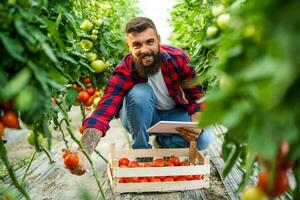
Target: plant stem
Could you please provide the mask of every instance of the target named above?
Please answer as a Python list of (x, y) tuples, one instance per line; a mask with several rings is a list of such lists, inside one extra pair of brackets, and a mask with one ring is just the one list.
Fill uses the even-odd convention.
[(9, 162), (7, 157), (7, 153), (3, 142), (4, 141), (0, 140), (0, 157), (4, 164), (8, 172), (12, 182), (19, 191), (27, 200), (31, 200), (31, 199), (27, 192), (21, 184), (19, 184), (12, 166)]
[(104, 161), (104, 162), (108, 163), (108, 161), (104, 156), (103, 158), (102, 154), (96, 149), (94, 150), (97, 155), (101, 157)]
[(44, 151), (47, 156), (49, 160), (50, 165), (51, 164), (55, 162), (53, 161), (50, 154), (46, 148), (41, 145), (40, 146), (43, 151)]
[(29, 163), (28, 163), (24, 174), (22, 178), (21, 185), (25, 184), (24, 183), (24, 181), (26, 177), (28, 171), (30, 167), (35, 156), (37, 152), (35, 149), (31, 156)]

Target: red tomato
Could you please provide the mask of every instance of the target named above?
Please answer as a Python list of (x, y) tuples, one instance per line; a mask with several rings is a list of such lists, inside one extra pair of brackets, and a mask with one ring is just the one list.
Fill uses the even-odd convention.
[(161, 179), (160, 179), (156, 177), (151, 177), (150, 179), (149, 177), (149, 182), (161, 182)]
[(88, 98), (88, 99), (84, 104), (86, 107), (90, 107), (94, 102), (95, 95), (91, 96)]
[(192, 179), (190, 180), (200, 180), (204, 178), (202, 176), (204, 175), (192, 175)]
[(163, 167), (164, 165), (164, 160), (162, 158), (158, 158), (154, 160), (153, 165), (155, 167)]
[(20, 127), (19, 124), (18, 116), (16, 112), (12, 111), (9, 111), (5, 112), (1, 119), (2, 122), (5, 127), (12, 128), (18, 128)]
[(64, 158), (71, 153), (70, 150), (66, 149), (62, 149), (61, 152), (62, 157)]
[(174, 182), (174, 178), (170, 177), (165, 177), (167, 178), (163, 179), (163, 182)]
[(76, 84), (73, 84), (73, 88), (79, 92), (83, 91), (82, 90), (82, 87)]
[(85, 77), (84, 82), (86, 84), (92, 83), (91, 82), (91, 81), (90, 77)]
[(274, 182), (275, 183), (271, 183), (270, 177), (268, 172), (266, 171), (263, 172), (259, 174), (258, 187), (268, 195), (268, 196), (272, 197), (276, 197), (282, 194), (288, 190), (289, 186), (287, 174), (286, 170), (280, 170), (276, 172)]
[(77, 154), (75, 153), (71, 153), (67, 155), (64, 159), (64, 163), (66, 168), (73, 169), (77, 168), (77, 167), (79, 163), (79, 158)]
[(143, 167), (153, 167), (153, 163), (151, 162), (143, 162), (138, 164), (140, 165), (138, 166)]
[(148, 182), (148, 181), (147, 177), (139, 177), (138, 180), (138, 182), (142, 183), (143, 182)]
[(128, 167), (133, 168), (139, 167), (139, 166), (138, 162), (134, 161), (129, 161), (128, 166)]
[(87, 88), (86, 91), (91, 97), (95, 92), (95, 88), (92, 86), (91, 86)]
[(169, 161), (165, 161), (164, 165), (167, 166), (172, 167), (170, 166), (174, 166), (174, 164), (173, 163)]
[(187, 181), (187, 178), (183, 176), (179, 176), (175, 178), (175, 181)]
[(187, 161), (184, 161), (180, 163), (180, 166), (190, 166), (191, 164), (191, 163)]
[(128, 166), (129, 162), (129, 159), (127, 158), (123, 158), (119, 159), (119, 160), (118, 164), (119, 162), (119, 166), (124, 165)]
[(119, 165), (120, 168), (128, 168), (128, 165)]
[(178, 157), (177, 156), (173, 156), (169, 158), (168, 161), (172, 163), (176, 166), (178, 166), (180, 163), (180, 161)]
[(119, 182), (120, 183), (128, 183), (126, 181), (128, 180), (124, 177), (120, 177)]
[(139, 182), (139, 178), (137, 177), (128, 177), (127, 179), (127, 183), (135, 183)]
[(79, 92), (77, 99), (79, 102), (86, 103), (84, 102), (88, 101), (89, 97), (89, 95), (86, 91), (83, 91)]

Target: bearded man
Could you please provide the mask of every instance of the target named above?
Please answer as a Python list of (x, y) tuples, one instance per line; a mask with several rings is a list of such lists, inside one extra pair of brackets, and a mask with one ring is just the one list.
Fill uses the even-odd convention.
[[(94, 150), (102, 137), (104, 137), (109, 127), (109, 122), (115, 117), (120, 119), (122, 124), (132, 137), (133, 140), (132, 149), (147, 149), (153, 147), (149, 142), (149, 134), (146, 130), (161, 120), (168, 121), (186, 121), (184, 122), (198, 121), (202, 108), (198, 100), (204, 95), (201, 85), (195, 84), (196, 73), (194, 68), (189, 65), (189, 56), (181, 49), (168, 45), (164, 45), (160, 43), (160, 37), (152, 20), (145, 17), (137, 17), (130, 20), (127, 24), (125, 29), (126, 35), (126, 42), (129, 49), (130, 53), (126, 55), (116, 67), (106, 86), (103, 97), (95, 110), (89, 117), (85, 119), (83, 124), (84, 130), (81, 140), (85, 149), (91, 154)], [(164, 134), (157, 134), (153, 144), (154, 148), (181, 148), (188, 147), (190, 141), (196, 141), (198, 149), (205, 149), (209, 145), (211, 138), (211, 127), (203, 128), (181, 127), (177, 128), (178, 134), (162, 133)], [(82, 165), (70, 172), (80, 175), (84, 173), (86, 169), (86, 165)]]

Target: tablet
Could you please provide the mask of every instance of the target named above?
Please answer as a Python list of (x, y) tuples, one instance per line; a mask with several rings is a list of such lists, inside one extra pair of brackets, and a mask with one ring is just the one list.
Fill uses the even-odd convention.
[(198, 122), (191, 122), (173, 121), (160, 121), (148, 129), (146, 131), (150, 133), (178, 133), (175, 129), (175, 128), (180, 127), (192, 127), (197, 128)]

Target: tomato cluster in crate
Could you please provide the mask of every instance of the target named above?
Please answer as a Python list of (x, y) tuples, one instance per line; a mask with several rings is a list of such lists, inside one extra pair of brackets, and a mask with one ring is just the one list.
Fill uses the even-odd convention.
[[(127, 158), (123, 158), (119, 159), (118, 164), (119, 168), (127, 168), (148, 167), (166, 167), (187, 166), (191, 166), (196, 165), (186, 160), (180, 162), (180, 158), (176, 156), (172, 156), (166, 159), (162, 158), (157, 158), (152, 162), (138, 162), (134, 160), (130, 160)], [(166, 182), (181, 181), (198, 180), (202, 180), (204, 177), (204, 175), (199, 175), (194, 174), (196, 175), (192, 175), (170, 176), (160, 176), (138, 177), (120, 177), (119, 182), (120, 183), (132, 183), (157, 182)]]

